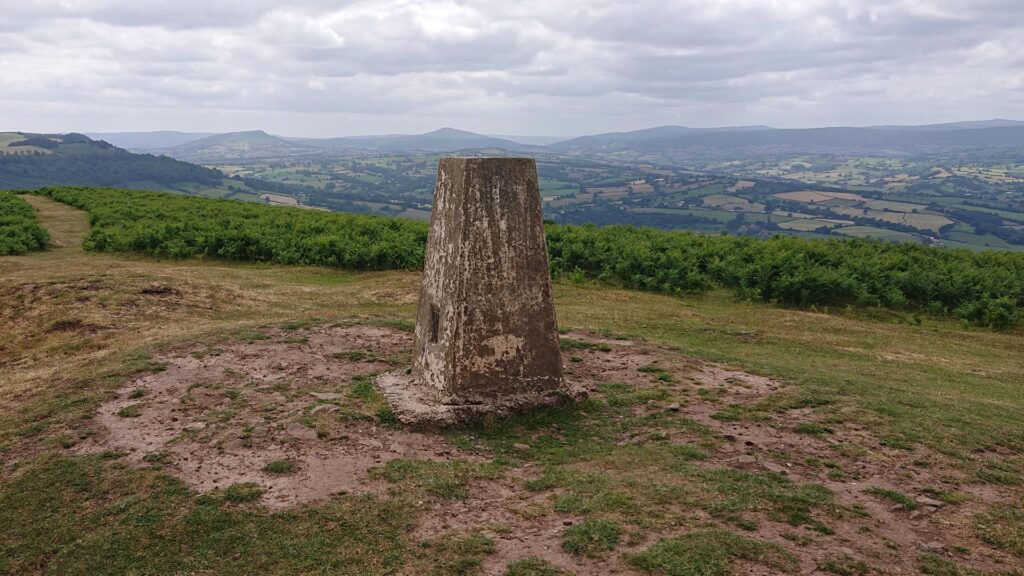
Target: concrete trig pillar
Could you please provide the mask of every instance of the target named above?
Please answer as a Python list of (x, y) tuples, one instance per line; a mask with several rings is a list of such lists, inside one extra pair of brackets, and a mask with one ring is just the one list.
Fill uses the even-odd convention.
[(553, 404), (576, 395), (563, 385), (561, 365), (535, 161), (527, 158), (442, 158), (439, 165), (425, 263), (425, 271), (418, 312), (411, 374), (389, 373), (377, 380), (401, 420), (408, 422), (453, 423), (488, 414), (501, 414), (525, 407)]

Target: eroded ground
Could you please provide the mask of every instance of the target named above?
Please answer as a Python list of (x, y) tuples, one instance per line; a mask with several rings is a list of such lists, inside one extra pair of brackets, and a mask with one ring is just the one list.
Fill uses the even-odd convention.
[[(321, 503), (339, 494), (414, 497), (419, 513), (411, 537), (425, 546), (469, 546), (479, 537), (481, 573), (498, 574), (527, 557), (578, 575), (634, 573), (645, 558), (659, 566), (644, 550), (689, 533), (722, 539), (722, 527), (763, 548), (760, 552), (723, 558), (736, 573), (917, 573), (923, 556), (990, 571), (1010, 571), (1020, 560), (979, 540), (971, 528), (977, 514), (1014, 497), (1008, 489), (971, 481), (970, 473), (940, 454), (921, 447), (910, 450), (882, 446), (869, 432), (849, 423), (836, 425), (817, 420), (812, 406), (762, 406), (783, 388), (779, 382), (687, 357), (670, 349), (642, 342), (573, 332), (562, 337), (566, 377), (590, 390), (590, 399), (578, 405), (451, 432), (403, 430), (371, 384), (374, 374), (407, 366), (413, 337), (406, 331), (378, 326), (288, 325), (251, 330), (220, 342), (176, 346), (152, 359), (153, 369), (129, 381), (99, 407), (92, 432), (73, 451), (112, 455), (138, 466), (160, 466), (201, 493), (252, 490), (260, 505), (275, 510)], [(424, 565), (411, 563), (405, 573), (418, 574)]]

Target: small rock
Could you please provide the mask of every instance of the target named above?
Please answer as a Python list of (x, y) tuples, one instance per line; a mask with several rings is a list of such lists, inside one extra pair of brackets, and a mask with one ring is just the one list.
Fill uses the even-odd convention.
[(520, 443), (514, 443), (513, 446), (514, 449), (520, 451), (526, 451), (530, 450), (530, 446), (526, 444)]
[(763, 464), (764, 468), (771, 472), (782, 474), (786, 474), (787, 470), (783, 467), (773, 463), (767, 462)]
[(571, 520), (564, 520), (563, 523), (564, 526), (571, 526), (575, 523)]
[(752, 464), (756, 462), (756, 457), (749, 455), (742, 455), (735, 459), (737, 463), (744, 464)]
[(313, 429), (298, 423), (292, 423), (287, 426), (285, 431), (288, 435), (298, 439), (308, 441), (317, 439), (317, 433)]
[(196, 422), (188, 424), (183, 428), (188, 431), (192, 432), (196, 432), (204, 430), (207, 426), (206, 423), (200, 422)]
[(244, 445), (241, 440), (235, 439), (227, 442), (222, 445), (221, 448), (224, 452), (231, 454), (238, 454), (244, 450)]
[(938, 508), (943, 506), (943, 502), (922, 495), (915, 498), (915, 501), (919, 504), (925, 506), (929, 506), (933, 507)]
[(267, 436), (269, 432), (268, 426), (258, 425), (253, 427), (249, 435), (254, 438), (262, 438)]
[(924, 543), (921, 545), (924, 549), (929, 551), (934, 552), (942, 551), (944, 548), (944, 544), (936, 541)]
[(320, 413), (331, 413), (338, 410), (338, 406), (330, 404), (322, 404), (314, 407), (310, 412), (311, 416)]
[(674, 412), (678, 412), (682, 409), (681, 408), (680, 404), (676, 403), (675, 403), (668, 405), (667, 410)]
[(719, 447), (719, 451), (730, 453), (735, 451), (735, 447), (731, 444), (724, 444)]
[(310, 395), (320, 400), (338, 400), (342, 398), (342, 395), (337, 393), (311, 392)]
[(912, 512), (911, 512), (909, 516), (910, 520), (914, 520), (918, 518), (922, 515), (921, 511), (916, 510)]
[(928, 513), (930, 514), (936, 512), (938, 509), (938, 507), (932, 506), (926, 506), (924, 510)]

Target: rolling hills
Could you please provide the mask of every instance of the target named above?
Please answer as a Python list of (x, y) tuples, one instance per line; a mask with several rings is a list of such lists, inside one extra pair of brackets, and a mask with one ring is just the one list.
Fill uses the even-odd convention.
[(147, 189), (164, 189), (187, 183), (197, 186), (212, 187), (220, 185), (224, 175), (217, 170), (183, 162), (167, 157), (148, 154), (134, 154), (103, 141), (98, 141), (80, 134), (50, 135), (22, 133), (0, 133), (0, 189), (29, 189), (47, 185), (78, 184), (135, 187)]

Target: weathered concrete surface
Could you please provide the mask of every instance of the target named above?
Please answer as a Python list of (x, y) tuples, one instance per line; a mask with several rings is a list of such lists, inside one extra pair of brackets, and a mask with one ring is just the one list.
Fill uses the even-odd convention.
[(568, 394), (562, 384), (561, 365), (535, 162), (525, 158), (443, 158), (439, 164), (416, 330), (412, 374), (390, 374), (378, 380), (401, 418), (443, 421), (464, 420), (478, 414), (509, 411), (522, 406), (554, 403)]

